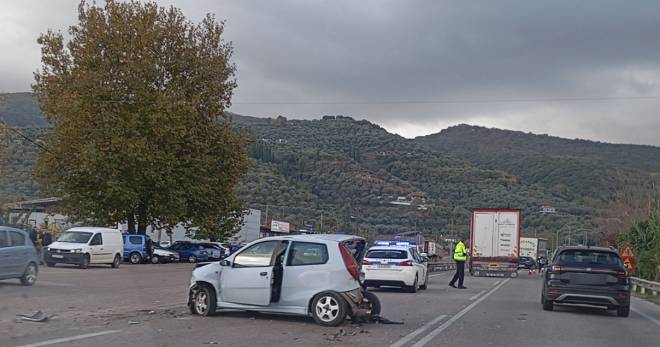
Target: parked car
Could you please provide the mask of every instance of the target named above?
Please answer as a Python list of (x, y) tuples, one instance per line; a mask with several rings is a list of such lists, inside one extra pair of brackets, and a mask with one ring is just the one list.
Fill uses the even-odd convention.
[(208, 261), (209, 257), (207, 250), (202, 246), (192, 242), (184, 241), (176, 241), (169, 249), (178, 253), (181, 261), (186, 261), (192, 263), (200, 261)]
[(630, 281), (623, 262), (617, 252), (609, 248), (579, 246), (559, 248), (555, 253), (546, 271), (541, 296), (541, 302), (544, 310), (552, 311), (555, 304), (575, 304), (595, 306), (616, 310), (618, 316), (628, 317), (630, 309)]
[(37, 255), (36, 249), (27, 232), (13, 228), (0, 226), (0, 280), (17, 278), (24, 286), (31, 286), (36, 282), (38, 274), (38, 267), (39, 259)]
[(525, 256), (521, 256), (519, 259), (518, 269), (535, 269), (536, 267), (536, 261), (531, 257)]
[(161, 263), (174, 262), (179, 262), (180, 258), (179, 254), (175, 251), (169, 249), (156, 244), (154, 244), (154, 248), (153, 255), (150, 260), (153, 264)]
[(123, 255), (124, 260), (128, 261), (132, 264), (139, 264), (149, 260), (149, 255), (147, 249), (147, 243), (150, 238), (146, 235), (140, 234), (123, 234), (123, 240), (124, 244)]
[(269, 237), (254, 241), (222, 261), (211, 263), (197, 268), (193, 271), (189, 289), (189, 308), (193, 314), (205, 316), (211, 315), (218, 309), (237, 309), (249, 311), (302, 315), (311, 315), (318, 324), (328, 326), (336, 326), (342, 323), (348, 315), (357, 316), (379, 310), (373, 300), (366, 299), (365, 293), (376, 296), (363, 290), (359, 281), (359, 264), (364, 248), (365, 241), (359, 237), (347, 235), (329, 234), (325, 235), (304, 235)]
[(76, 264), (82, 268), (86, 268), (91, 264), (108, 264), (115, 268), (119, 267), (124, 250), (122, 235), (119, 230), (115, 229), (92, 227), (76, 227), (68, 230), (61, 234), (57, 240), (47, 247), (45, 258), (46, 265), (52, 267), (59, 263)]
[(417, 246), (412, 245), (393, 246), (373, 246), (367, 252), (362, 263), (362, 271), (364, 274), (364, 285), (373, 287), (388, 286), (400, 287), (414, 293), (419, 289), (426, 289), (428, 284), (428, 279), (427, 258), (418, 252)]
[(226, 256), (224, 253), (224, 249), (218, 244), (210, 242), (202, 242), (197, 244), (202, 245), (207, 252), (209, 256), (209, 260), (220, 260), (225, 258)]

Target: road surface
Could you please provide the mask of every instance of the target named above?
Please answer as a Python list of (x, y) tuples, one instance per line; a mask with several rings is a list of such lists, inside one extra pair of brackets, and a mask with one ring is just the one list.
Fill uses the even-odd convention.
[[(660, 306), (637, 299), (633, 299), (633, 310), (628, 318), (617, 318), (615, 313), (586, 308), (558, 307), (552, 312), (542, 311), (540, 303), (541, 277), (521, 272), (520, 278), (508, 279), (466, 277), (467, 291), (447, 287), (450, 273), (432, 274), (428, 290), (412, 294), (393, 289), (374, 290), (382, 300), (384, 318), (405, 321), (403, 325), (366, 324), (354, 325), (349, 321), (337, 328), (319, 327), (310, 318), (269, 315), (240, 312), (223, 312), (213, 317), (191, 316), (184, 305), (187, 285), (192, 267), (188, 264), (124, 265), (117, 270), (101, 267), (82, 270), (73, 267), (43, 268), (35, 287), (22, 287), (14, 281), (0, 281), (0, 346), (210, 346), (342, 346), (347, 345), (370, 346), (515, 346), (660, 346)], [(53, 316), (47, 323), (14, 322), (14, 313), (30, 313), (39, 309)]]

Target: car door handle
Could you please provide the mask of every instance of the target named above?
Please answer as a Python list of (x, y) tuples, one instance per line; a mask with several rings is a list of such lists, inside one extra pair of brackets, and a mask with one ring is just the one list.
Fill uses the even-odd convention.
[(260, 272), (260, 274), (258, 275), (263, 276), (267, 276), (268, 272)]

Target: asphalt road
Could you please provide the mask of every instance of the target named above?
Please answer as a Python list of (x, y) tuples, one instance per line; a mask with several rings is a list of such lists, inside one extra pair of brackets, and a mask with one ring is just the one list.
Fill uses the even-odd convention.
[[(660, 306), (637, 299), (633, 299), (633, 310), (628, 318), (617, 318), (615, 313), (586, 308), (560, 307), (552, 312), (543, 312), (539, 301), (541, 282), (538, 275), (523, 273), (516, 279), (466, 278), (467, 291), (446, 286), (451, 273), (433, 274), (428, 290), (412, 294), (393, 289), (374, 290), (383, 302), (383, 316), (393, 320), (403, 320), (403, 325), (366, 324), (354, 325), (348, 321), (342, 326), (335, 328), (320, 327), (309, 318), (237, 312), (223, 312), (213, 317), (191, 316), (184, 305), (187, 285), (192, 267), (186, 264), (144, 265), (123, 265), (117, 269), (102, 267), (81, 270), (73, 267), (49, 269), (43, 268), (35, 287), (24, 288), (13, 281), (0, 281), (0, 346), (206, 346), (211, 345), (234, 346), (343, 346), (347, 345), (376, 346), (649, 346), (660, 345)], [(14, 322), (15, 313), (32, 313), (36, 309), (54, 316), (46, 323)]]

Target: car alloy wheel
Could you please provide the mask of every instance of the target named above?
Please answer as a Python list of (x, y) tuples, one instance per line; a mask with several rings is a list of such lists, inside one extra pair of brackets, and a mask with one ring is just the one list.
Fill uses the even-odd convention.
[(80, 268), (85, 269), (87, 269), (89, 265), (90, 261), (90, 257), (88, 254), (84, 254), (80, 266)]
[(131, 265), (132, 264), (137, 264), (141, 263), (142, 259), (141, 255), (138, 253), (131, 253), (130, 258)]
[(154, 264), (158, 264), (160, 261), (159, 257), (157, 255), (153, 255), (151, 258), (151, 263)]
[(338, 326), (345, 320), (349, 312), (348, 304), (344, 298), (338, 293), (332, 291), (328, 291), (317, 294), (311, 302), (310, 309), (312, 316), (316, 323), (325, 326)]
[(316, 306), (316, 314), (322, 321), (326, 322), (330, 322), (336, 319), (339, 313), (339, 305), (338, 301), (334, 298), (330, 296), (325, 296), (319, 299)]
[(191, 263), (196, 263), (197, 261), (197, 260), (196, 256), (192, 255), (188, 257), (188, 262)]
[(191, 290), (191, 295), (190, 308), (192, 313), (197, 315), (206, 316), (213, 315), (216, 310), (216, 299), (215, 292), (210, 286), (206, 285), (195, 285)]
[(34, 263), (30, 263), (27, 267), (22, 277), (21, 278), (21, 283), (26, 286), (30, 286), (34, 284), (36, 282), (37, 278), (37, 268), (35, 264)]

